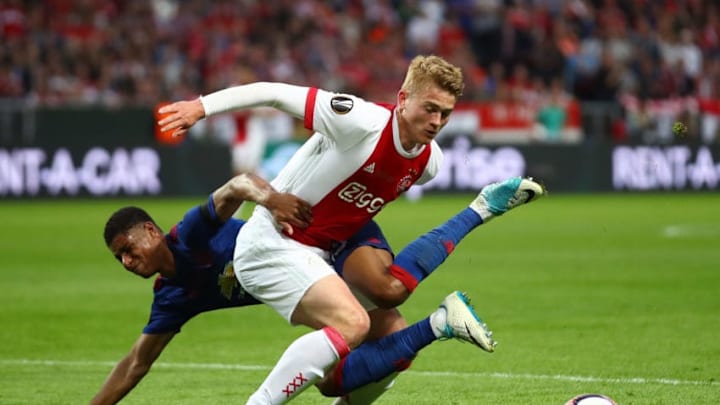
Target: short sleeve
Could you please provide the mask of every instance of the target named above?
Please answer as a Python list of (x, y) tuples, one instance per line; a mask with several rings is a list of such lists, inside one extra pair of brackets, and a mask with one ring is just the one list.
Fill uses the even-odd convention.
[(211, 240), (222, 226), (222, 222), (218, 219), (211, 196), (210, 196), (207, 203), (201, 206), (197, 206), (188, 211), (177, 225), (177, 238), (183, 244), (191, 248), (206, 248)]
[(305, 126), (310, 130), (315, 131), (332, 139), (336, 142), (340, 149), (344, 150), (360, 142), (364, 137), (381, 132), (386, 126), (391, 115), (390, 110), (377, 104), (366, 101), (356, 96), (329, 92), (311, 87), (306, 100)]
[(181, 288), (171, 288), (165, 287), (160, 294), (156, 293), (153, 303), (152, 303), (150, 316), (147, 325), (143, 328), (143, 333), (150, 334), (154, 334), (172, 332), (179, 332), (182, 326), (197, 313), (188, 310), (188, 306), (182, 303), (188, 299), (185, 296), (185, 291)]

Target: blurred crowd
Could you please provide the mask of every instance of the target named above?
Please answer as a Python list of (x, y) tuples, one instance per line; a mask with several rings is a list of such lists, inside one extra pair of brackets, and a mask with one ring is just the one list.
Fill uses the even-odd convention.
[(620, 135), (642, 130), (642, 110), (656, 100), (693, 99), (680, 107), (683, 112), (712, 107), (720, 95), (720, 16), (718, 2), (709, 0), (214, 0), (0, 0), (0, 98), (22, 98), (38, 105), (153, 105), (160, 100), (184, 99), (239, 83), (263, 80), (312, 85), (338, 91), (350, 92), (374, 101), (393, 102), (409, 60), (416, 54), (439, 54), (463, 68), (467, 79), (464, 101), (517, 100), (530, 103), (544, 98), (621, 103), (627, 116)]

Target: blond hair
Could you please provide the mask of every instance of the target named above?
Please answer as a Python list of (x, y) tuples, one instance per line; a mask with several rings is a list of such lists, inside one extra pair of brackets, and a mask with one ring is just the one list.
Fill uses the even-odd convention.
[(464, 85), (462, 72), (460, 68), (448, 62), (441, 57), (433, 55), (427, 56), (420, 55), (413, 59), (408, 67), (407, 73), (401, 88), (410, 94), (426, 88), (434, 84), (458, 98), (462, 95)]

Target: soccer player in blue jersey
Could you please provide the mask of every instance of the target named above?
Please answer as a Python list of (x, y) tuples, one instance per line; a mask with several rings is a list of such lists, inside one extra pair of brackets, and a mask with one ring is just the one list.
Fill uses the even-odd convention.
[[(253, 305), (259, 302), (244, 292), (234, 276), (232, 262), (236, 234), (244, 222), (231, 216), (245, 199), (267, 206), (279, 224), (289, 232), (295, 227), (305, 227), (312, 220), (309, 204), (289, 194), (275, 192), (267, 182), (253, 175), (242, 175), (234, 178), (214, 192), (203, 205), (191, 209), (168, 234), (164, 234), (145, 211), (136, 207), (124, 207), (111, 216), (105, 227), (105, 241), (110, 250), (127, 270), (145, 278), (158, 274), (154, 288), (155, 297), (148, 323), (128, 355), (117, 364), (91, 403), (95, 405), (117, 403), (141, 380), (172, 338), (188, 320), (200, 313), (217, 309)], [(395, 375), (409, 366), (417, 352), (437, 339), (454, 337), (477, 344), (462, 328), (464, 322), (481, 322), (463, 295), (455, 291), (446, 298), (440, 308), (427, 318), (409, 327), (396, 308), (374, 308), (369, 311), (374, 325), (366, 343), (357, 348), (318, 385), (322, 393), (329, 396), (345, 395), (335, 403), (345, 403), (351, 396), (353, 404), (369, 404), (390, 386)], [(335, 266), (339, 273), (352, 272), (351, 265), (360, 266), (368, 256), (355, 254), (368, 250), (386, 252), (376, 256), (393, 258), (389, 245), (375, 223), (371, 222), (363, 230), (336, 250)], [(458, 225), (468, 214), (466, 209), (441, 226), (416, 241), (400, 254), (419, 244), (428, 247), (434, 243), (443, 246), (444, 254), (425, 255), (424, 266), (438, 266), (452, 250), (438, 237), (450, 232), (454, 244), (475, 227)], [(382, 260), (374, 265), (391, 266)]]
[(252, 175), (236, 176), (211, 194), (206, 203), (188, 211), (180, 222), (165, 235), (145, 211), (136, 207), (125, 207), (114, 213), (106, 223), (104, 234), (106, 244), (116, 258), (129, 271), (146, 279), (158, 273), (154, 286), (154, 298), (148, 323), (127, 356), (117, 364), (91, 404), (114, 404), (124, 397), (143, 377), (166, 346), (185, 323), (197, 314), (211, 310), (257, 304), (257, 300), (244, 293), (234, 276), (232, 263), (236, 234), (244, 222), (231, 218), (243, 201), (248, 200), (265, 206), (272, 211), (275, 218), (290, 233), (294, 227), (305, 227), (311, 219), (310, 205), (291, 194), (275, 192), (266, 181)]

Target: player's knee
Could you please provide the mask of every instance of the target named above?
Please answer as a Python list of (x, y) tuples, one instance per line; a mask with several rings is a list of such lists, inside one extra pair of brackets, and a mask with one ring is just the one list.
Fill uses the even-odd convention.
[(364, 341), (370, 329), (370, 319), (366, 311), (362, 310), (351, 310), (353, 311), (348, 311), (341, 317), (342, 321), (336, 328), (342, 335), (349, 347), (352, 348), (356, 347)]
[(404, 303), (410, 295), (410, 292), (404, 284), (398, 280), (393, 278), (391, 281), (374, 289), (373, 288), (372, 297), (368, 297), (380, 308), (387, 309), (394, 308)]

